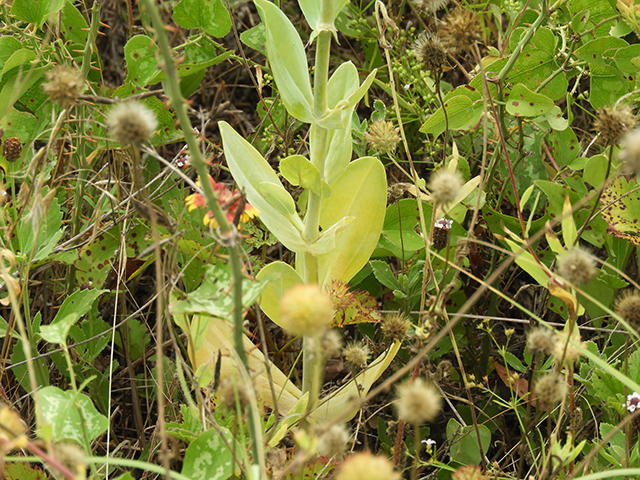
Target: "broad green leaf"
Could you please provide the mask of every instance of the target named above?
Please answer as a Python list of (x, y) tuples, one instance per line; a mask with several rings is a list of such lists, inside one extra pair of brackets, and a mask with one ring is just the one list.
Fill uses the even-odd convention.
[(576, 134), (572, 128), (568, 128), (562, 131), (556, 130), (552, 131), (548, 136), (550, 145), (552, 149), (553, 157), (560, 167), (564, 167), (570, 165), (577, 156), (580, 150), (580, 146)]
[(544, 114), (550, 111), (554, 104), (552, 100), (544, 95), (538, 94), (531, 91), (524, 85), (520, 83), (514, 86), (512, 90), (505, 95), (507, 98), (506, 108), (507, 112), (515, 116), (536, 117)]
[(444, 132), (447, 127), (451, 130), (466, 130), (471, 128), (479, 121), (482, 111), (482, 101), (473, 102), (467, 95), (458, 95), (445, 101), (444, 107), (446, 111), (447, 118), (445, 120), (445, 114), (442, 107), (438, 108), (427, 120), (420, 128), (420, 132), (437, 136)]
[(386, 261), (376, 260), (371, 260), (369, 263), (372, 267), (375, 278), (384, 286), (392, 290), (401, 290), (401, 286), (398, 282), (397, 278), (391, 270), (391, 268)]
[(49, 67), (42, 67), (34, 68), (32, 67), (18, 75), (10, 77), (2, 87), (0, 94), (0, 119), (4, 119), (5, 116), (19, 98), (33, 86), (49, 69)]
[(562, 131), (566, 130), (569, 125), (569, 121), (563, 117), (562, 110), (558, 106), (554, 105), (548, 112), (544, 114), (544, 118), (552, 128), (553, 130), (558, 131)]
[(347, 283), (368, 261), (378, 241), (383, 224), (386, 202), (386, 176), (381, 161), (372, 157), (364, 157), (350, 163), (341, 177), (333, 184), (331, 196), (323, 201), (321, 213), (320, 224), (322, 228), (328, 228), (347, 216), (355, 219), (336, 238), (336, 247), (333, 252), (318, 258), (318, 282), (322, 285), (328, 284), (334, 279)]
[(49, 342), (66, 345), (66, 340), (69, 330), (77, 321), (81, 317), (90, 311), (93, 304), (98, 297), (108, 290), (85, 289), (75, 291), (74, 293), (66, 297), (63, 303), (58, 310), (55, 317), (51, 323), (47, 325), (42, 325), (40, 329), (42, 338)]
[(49, 478), (44, 470), (43, 470), (37, 466), (22, 462), (18, 463), (5, 463), (2, 472), (5, 479), (10, 480), (46, 480)]
[(0, 36), (0, 67), (3, 67), (4, 63), (18, 50), (20, 49), (22, 45), (15, 37), (6, 35), (4, 36)]
[(11, 5), (11, 14), (19, 20), (34, 24), (39, 28), (47, 18), (48, 15), (53, 15), (60, 10), (61, 10), (65, 3), (65, 0), (14, 0)]
[[(387, 369), (391, 362), (395, 357), (402, 344), (400, 341), (396, 341), (390, 348), (370, 363), (370, 366), (359, 374), (352, 380), (333, 393), (326, 399), (322, 399), (320, 404), (316, 410), (311, 413), (311, 418), (318, 422), (318, 424), (323, 425), (331, 421), (340, 415), (343, 421), (349, 421), (355, 416), (359, 409), (354, 404), (353, 399), (366, 396), (373, 385), (377, 380)], [(346, 417), (342, 416), (347, 412)]]
[(225, 480), (232, 476), (237, 466), (233, 455), (240, 455), (242, 448), (228, 429), (224, 427), (211, 428), (200, 435), (186, 448), (181, 474), (189, 478), (200, 479)]
[(271, 182), (266, 181), (258, 183), (258, 190), (260, 194), (269, 204), (273, 208), (283, 215), (289, 217), (296, 215), (296, 210), (295, 203), (289, 192), (286, 191), (280, 183), (276, 184)]
[(129, 39), (124, 48), (125, 59), (127, 64), (127, 76), (126, 81), (138, 86), (144, 87), (149, 84), (152, 78), (158, 74), (158, 61), (156, 57), (159, 48), (151, 38), (145, 35), (137, 35)]
[[(38, 228), (35, 231), (31, 220), (27, 215), (23, 215), (20, 220), (16, 231), (18, 239), (19, 248), (22, 253), (29, 254), (33, 251), (34, 255), (31, 261), (36, 262), (46, 259), (64, 233), (64, 227), (62, 227), (62, 213), (56, 197), (54, 197), (51, 202), (48, 212), (42, 216), (38, 224)], [(42, 190), (43, 197), (47, 194), (48, 190), (45, 186)], [(35, 208), (31, 204), (30, 209)]]
[[(27, 112), (20, 111), (12, 107), (4, 117), (0, 119), (0, 126), (4, 131), (4, 138), (17, 137), (23, 145), (29, 145), (34, 139), (37, 133), (38, 121), (35, 116)], [(29, 148), (23, 148), (21, 156), (13, 162), (8, 162), (2, 155), (0, 158), (0, 165), (8, 175), (13, 175), (18, 176), (25, 167), (25, 163), (31, 156)]]
[(309, 245), (309, 253), (315, 257), (331, 254), (336, 247), (336, 235), (347, 227), (354, 220), (354, 216), (346, 216), (339, 220), (331, 226), (324, 228), (320, 235), (314, 242)]
[(583, 45), (574, 52), (574, 55), (579, 59), (594, 65), (605, 67), (610, 67), (612, 64), (610, 57), (606, 57), (602, 54), (609, 49), (618, 49), (628, 47), (629, 45), (626, 41), (620, 38), (612, 37), (607, 36), (607, 37), (596, 38)]
[[(451, 445), (450, 450), (451, 459), (456, 462), (463, 465), (473, 464), (478, 465), (482, 462), (481, 452), (487, 452), (490, 446), (491, 440), (491, 432), (488, 427), (482, 424), (477, 425), (478, 432), (474, 426), (464, 426), (452, 417), (447, 424), (446, 429), (447, 438)], [(479, 433), (482, 449), (478, 444), (478, 435)]]
[(621, 72), (616, 69), (609, 68), (592, 65), (590, 75), (590, 93), (589, 100), (592, 106), (597, 109), (602, 107), (614, 105), (620, 97), (632, 91), (635, 87), (635, 80), (633, 76), (630, 80), (625, 78)]
[(548, 268), (542, 265), (535, 260), (530, 252), (511, 240), (505, 238), (504, 241), (515, 255), (515, 261), (517, 265), (525, 271), (532, 277), (542, 286), (547, 287), (549, 279), (552, 275)]
[[(206, 313), (210, 315), (222, 318), (231, 318), (231, 313), (234, 307), (234, 298), (228, 293), (232, 288), (231, 274), (229, 265), (218, 260), (214, 265), (206, 266), (202, 285), (192, 292), (186, 295), (185, 299), (173, 302), (170, 306), (170, 311), (174, 314)], [(267, 281), (252, 281), (246, 278), (242, 281), (243, 297), (243, 305), (250, 306), (255, 302)]]
[(266, 56), (267, 52), (265, 27), (262, 22), (254, 27), (244, 31), (240, 35), (240, 39), (242, 43)]
[[(402, 199), (396, 203), (389, 205), (386, 210), (385, 217), (381, 233), (382, 237), (390, 242), (396, 247), (406, 252), (413, 252), (425, 248), (424, 240), (414, 229), (419, 221), (419, 214), (417, 200), (413, 199)], [(425, 216), (425, 222), (429, 226), (431, 216), (432, 206), (423, 202), (423, 212)]]
[(271, 167), (253, 146), (252, 146), (224, 121), (219, 123), (226, 159), (231, 173), (241, 189), (246, 193), (249, 203), (258, 209), (260, 219), (285, 247), (294, 252), (304, 252), (309, 248), (300, 233), (303, 227), (297, 213), (288, 216), (273, 207), (269, 201), (261, 194), (261, 183), (270, 183), (284, 190), (278, 177)]
[(284, 262), (276, 261), (267, 265), (257, 274), (256, 279), (260, 281), (268, 281), (261, 294), (259, 300), (260, 307), (267, 316), (275, 323), (279, 325), (279, 319), (280, 315), (279, 308), (279, 302), (285, 292), (296, 284), (303, 283), (303, 279), (299, 275), (294, 268)]
[(78, 313), (72, 312), (67, 315), (67, 316), (59, 318), (57, 322), (53, 322), (47, 325), (42, 325), (40, 329), (40, 334), (43, 339), (48, 342), (63, 345), (67, 345), (66, 339), (69, 329), (75, 324), (79, 317)]
[(330, 193), (330, 188), (321, 180), (319, 171), (309, 160), (301, 155), (292, 155), (280, 161), (280, 172), (285, 179), (295, 186), (299, 186), (305, 189), (310, 189), (315, 195), (323, 197), (323, 183), (327, 187), (326, 193)]
[(36, 58), (36, 54), (33, 50), (29, 49), (21, 49), (14, 52), (4, 63), (0, 77), (0, 79), (4, 77), (6, 73), (15, 68), (22, 66), (23, 70), (28, 70), (28, 64)]
[(213, 37), (223, 37), (230, 31), (231, 25), (231, 20), (229, 14), (221, 0), (182, 0), (173, 7), (173, 17), (177, 24), (184, 28), (190, 29), (197, 28), (201, 29)]
[(638, 62), (640, 61), (640, 44), (634, 44), (624, 48), (618, 49), (615, 56), (615, 62), (617, 67), (623, 72), (629, 74), (637, 73), (640, 69)]
[(265, 0), (254, 0), (265, 27), (268, 56), (272, 69), (273, 75), (284, 104), (290, 114), (299, 120), (308, 123), (313, 123), (313, 95), (310, 82), (306, 52), (296, 29), (284, 13), (274, 4)]
[(605, 179), (606, 168), (608, 161), (607, 156), (600, 154), (599, 155), (595, 155), (589, 158), (586, 163), (584, 168), (583, 179), (586, 183), (589, 183), (592, 187), (597, 188), (602, 185)]
[(71, 440), (84, 445), (83, 424), (86, 429), (88, 440), (93, 440), (107, 429), (108, 419), (98, 412), (89, 398), (83, 394), (79, 394), (76, 398), (74, 391), (64, 391), (56, 387), (50, 386), (40, 389), (37, 393), (41, 405), (43, 421), (52, 425), (52, 440), (56, 442), (62, 440)]
[(65, 39), (79, 45), (84, 45), (88, 38), (88, 32), (89, 26), (79, 10), (74, 6), (72, 2), (66, 2), (61, 12), (60, 27)]

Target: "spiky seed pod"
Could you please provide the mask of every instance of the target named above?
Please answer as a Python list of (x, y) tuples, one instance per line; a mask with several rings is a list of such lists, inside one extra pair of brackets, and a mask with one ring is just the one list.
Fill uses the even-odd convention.
[(296, 336), (312, 336), (325, 330), (333, 319), (334, 309), (333, 303), (329, 295), (322, 290), (317, 284), (297, 284), (285, 292), (280, 302), (280, 325), (290, 334)]
[(412, 424), (417, 425), (433, 421), (441, 411), (442, 399), (434, 385), (420, 378), (413, 380), (409, 380), (397, 387), (397, 398), (395, 404), (396, 409), (399, 420)]
[(574, 285), (578, 285), (588, 283), (594, 276), (596, 272), (594, 259), (584, 250), (578, 247), (574, 247), (559, 258), (557, 269), (562, 278)]
[(394, 127), (392, 122), (383, 119), (381, 120), (377, 120), (371, 123), (368, 130), (364, 135), (364, 137), (367, 141), (372, 149), (377, 152), (392, 153), (395, 151), (397, 145), (401, 140), (398, 127)]
[(236, 401), (239, 403), (241, 410), (244, 410), (249, 403), (251, 394), (251, 390), (249, 386), (243, 383), (240, 379), (228, 376), (221, 380), (218, 392), (219, 398), (223, 404), (232, 409), (236, 409)]
[(536, 327), (530, 331), (527, 337), (527, 344), (530, 351), (543, 353), (549, 355), (553, 354), (556, 340), (554, 333), (549, 329), (542, 327)]
[(321, 347), (322, 353), (325, 359), (328, 359), (336, 357), (341, 353), (343, 345), (342, 338), (340, 334), (336, 330), (330, 329), (323, 332), (321, 339)]
[(599, 142), (605, 146), (614, 146), (619, 144), (626, 133), (632, 129), (637, 124), (637, 119), (628, 106), (624, 105), (616, 109), (609, 107), (605, 107), (598, 110), (593, 126), (593, 130), (601, 135), (599, 137)]
[(462, 186), (462, 180), (458, 172), (451, 172), (444, 169), (440, 169), (431, 174), (429, 185), (428, 187), (431, 193), (432, 198), (440, 205), (446, 205), (454, 201), (458, 194)]
[(61, 106), (65, 108), (76, 103), (80, 95), (84, 92), (85, 88), (84, 79), (81, 72), (77, 69), (72, 68), (63, 64), (54, 67), (44, 75), (49, 82), (41, 84), (43, 91), (49, 95), (50, 99), (56, 102)]
[(640, 128), (637, 128), (626, 133), (622, 140), (623, 149), (617, 157), (623, 162), (625, 173), (630, 173), (640, 176)]
[(619, 315), (636, 330), (640, 330), (640, 292), (636, 291), (627, 291), (616, 301), (615, 308), (616, 313)]
[(402, 313), (398, 312), (394, 312), (385, 316), (381, 324), (381, 328), (384, 335), (389, 341), (403, 340), (406, 336), (411, 323), (407, 317)]
[(319, 439), (318, 449), (320, 454), (326, 456), (333, 456), (343, 452), (349, 439), (350, 434), (348, 428), (343, 424), (335, 424), (322, 434)]
[(137, 145), (151, 138), (158, 124), (156, 117), (153, 111), (143, 104), (137, 101), (130, 101), (117, 104), (109, 112), (106, 119), (106, 123), (112, 137), (115, 141), (123, 145)]
[(548, 410), (560, 402), (564, 400), (568, 390), (566, 379), (564, 375), (554, 371), (542, 375), (537, 381), (535, 387), (535, 392), (541, 403), (541, 408)]
[(347, 362), (357, 369), (363, 368), (367, 363), (369, 359), (370, 354), (369, 347), (359, 342), (351, 342), (344, 348), (342, 353), (344, 357), (346, 362)]
[(449, 219), (444, 218), (440, 218), (434, 222), (434, 227), (432, 241), (432, 248), (436, 250), (440, 250), (446, 247), (449, 243), (450, 231), (452, 227), (453, 221)]
[(341, 466), (335, 477), (336, 480), (401, 480), (401, 474), (393, 470), (393, 464), (387, 459), (381, 456), (375, 455), (369, 452), (361, 452), (353, 455), (346, 460)]
[(437, 35), (425, 32), (417, 38), (412, 48), (412, 51), (416, 58), (433, 74), (441, 73), (447, 64), (447, 56), (448, 48), (440, 39)]
[(465, 8), (454, 8), (443, 20), (439, 29), (439, 35), (443, 42), (457, 53), (469, 51), (476, 42), (482, 41), (482, 32), (480, 26), (479, 18), (476, 12)]
[(12, 162), (16, 161), (21, 156), (22, 152), (22, 144), (18, 137), (8, 137), (4, 142), (2, 149), (3, 155), (7, 161)]
[(416, 4), (418, 8), (424, 11), (431, 12), (435, 12), (440, 9), (446, 6), (449, 2), (449, 0), (416, 0)]

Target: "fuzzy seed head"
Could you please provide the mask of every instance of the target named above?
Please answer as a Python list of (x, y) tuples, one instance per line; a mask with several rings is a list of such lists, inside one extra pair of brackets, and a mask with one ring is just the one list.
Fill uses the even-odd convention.
[(294, 286), (285, 292), (280, 302), (280, 325), (290, 334), (296, 336), (312, 336), (325, 330), (333, 319), (334, 309), (333, 303), (329, 295), (324, 292), (317, 284), (303, 284), (301, 283)]
[(332, 426), (320, 436), (318, 448), (321, 455), (326, 456), (333, 456), (343, 452), (349, 439), (350, 434), (348, 428), (343, 424), (336, 424)]
[(556, 340), (554, 333), (549, 329), (542, 327), (535, 327), (529, 333), (527, 339), (527, 344), (530, 351), (535, 353), (539, 352), (548, 355), (553, 354)]
[(397, 312), (386, 315), (382, 322), (381, 327), (383, 333), (386, 338), (391, 341), (402, 340), (406, 337), (408, 331), (411, 323), (405, 315), (399, 312)]
[(622, 140), (623, 149), (620, 153), (618, 157), (623, 163), (625, 171), (637, 175), (635, 176), (640, 176), (640, 128), (637, 128), (626, 133)]
[(615, 307), (615, 312), (619, 315), (636, 330), (640, 330), (640, 292), (636, 291), (626, 291), (617, 301)]
[(418, 425), (435, 420), (441, 409), (442, 399), (434, 385), (420, 378), (418, 378), (413, 381), (409, 380), (400, 385), (397, 389), (397, 398), (395, 404), (399, 420), (404, 421), (411, 424)]
[(153, 111), (143, 104), (136, 101), (130, 101), (117, 104), (109, 112), (106, 119), (106, 124), (113, 139), (117, 142), (123, 145), (137, 145), (151, 138), (158, 124), (157, 120)]
[(567, 345), (567, 336), (566, 332), (558, 332), (558, 334), (555, 338), (555, 343), (553, 351), (553, 355), (558, 362), (564, 357), (563, 363), (571, 365), (572, 364), (579, 359), (582, 354), (574, 345), (584, 346), (578, 331), (574, 331), (570, 336), (570, 341)]
[(482, 34), (477, 13), (471, 10), (463, 8), (456, 8), (447, 15), (443, 20), (439, 31), (440, 37), (444, 43), (458, 53), (468, 51), (470, 51), (474, 43), (482, 41)]
[(336, 480), (401, 480), (401, 474), (394, 471), (392, 463), (387, 459), (381, 456), (375, 455), (369, 452), (362, 452), (354, 454), (343, 463), (335, 477)]
[(443, 168), (432, 173), (430, 180), (429, 187), (432, 198), (440, 205), (446, 205), (454, 201), (458, 194), (462, 186), (462, 180), (460, 176), (457, 172), (451, 172)]
[(605, 107), (598, 110), (593, 126), (593, 131), (600, 133), (599, 142), (605, 146), (614, 146), (619, 144), (626, 133), (632, 129), (637, 124), (637, 119), (628, 106), (624, 105), (616, 109), (609, 107)]
[(238, 379), (231, 376), (227, 376), (221, 380), (218, 392), (220, 400), (223, 404), (230, 408), (235, 410), (236, 406), (236, 398), (240, 406), (241, 410), (244, 410), (249, 403), (251, 394), (251, 388)]
[(550, 410), (555, 405), (564, 400), (568, 390), (566, 379), (564, 375), (554, 371), (543, 375), (536, 381), (535, 392), (538, 398), (541, 402), (541, 406), (543, 409)]
[(54, 67), (44, 75), (49, 82), (41, 84), (43, 91), (49, 95), (50, 99), (56, 102), (61, 106), (65, 108), (76, 103), (79, 96), (84, 92), (85, 88), (84, 80), (80, 71), (63, 64)]
[(343, 343), (341, 335), (337, 331), (330, 329), (323, 332), (320, 342), (321, 351), (325, 359), (330, 359), (339, 356), (341, 352), (343, 347)]
[(578, 285), (588, 283), (594, 276), (596, 272), (594, 259), (584, 250), (578, 247), (574, 247), (559, 258), (557, 269), (562, 278), (574, 285)]
[(369, 359), (370, 354), (369, 347), (359, 342), (351, 342), (344, 348), (342, 352), (346, 362), (347, 362), (356, 369), (360, 369), (366, 366)]
[(86, 468), (87, 470), (86, 454), (84, 450), (79, 447), (76, 443), (70, 442), (61, 442), (53, 445), (53, 450), (54, 456), (58, 462), (77, 475), (77, 479), (86, 478)]
[(424, 10), (422, 11), (434, 12), (446, 6), (449, 2), (449, 0), (417, 0), (416, 4), (418, 8)]
[(424, 32), (419, 36), (412, 47), (412, 51), (414, 55), (420, 62), (424, 64), (425, 68), (434, 74), (440, 74), (447, 64), (447, 56), (448, 48), (440, 39), (437, 35)]
[(393, 126), (392, 122), (383, 119), (381, 120), (377, 120), (371, 123), (368, 130), (364, 135), (364, 137), (367, 141), (372, 149), (377, 152), (392, 153), (396, 150), (396, 146), (401, 140), (399, 133), (399, 128)]

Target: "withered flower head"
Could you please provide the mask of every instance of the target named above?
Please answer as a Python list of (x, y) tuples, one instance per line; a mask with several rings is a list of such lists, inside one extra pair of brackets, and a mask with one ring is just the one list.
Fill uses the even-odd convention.
[(637, 291), (627, 291), (616, 301), (615, 308), (616, 313), (622, 317), (628, 324), (637, 330), (640, 330), (640, 293)]
[(471, 10), (463, 8), (456, 8), (447, 15), (443, 20), (439, 30), (440, 37), (445, 45), (449, 46), (457, 53), (471, 50), (473, 44), (482, 40), (482, 34), (477, 13)]
[(80, 95), (84, 92), (85, 88), (83, 76), (79, 70), (71, 68), (63, 64), (54, 67), (44, 75), (49, 82), (41, 84), (43, 91), (49, 95), (50, 99), (58, 103), (64, 108), (75, 103)]
[(433, 73), (441, 73), (447, 64), (447, 56), (448, 48), (437, 35), (426, 32), (418, 37), (412, 48), (412, 52), (419, 61), (424, 64), (426, 69)]
[(153, 111), (141, 102), (135, 101), (130, 101), (117, 104), (109, 112), (106, 119), (106, 123), (112, 138), (123, 145), (138, 144), (151, 138), (158, 124), (156, 117)]
[(612, 107), (605, 107), (598, 110), (593, 126), (593, 130), (600, 134), (599, 141), (605, 146), (614, 146), (619, 144), (626, 133), (636, 125), (637, 119), (628, 106), (624, 105), (616, 109)]

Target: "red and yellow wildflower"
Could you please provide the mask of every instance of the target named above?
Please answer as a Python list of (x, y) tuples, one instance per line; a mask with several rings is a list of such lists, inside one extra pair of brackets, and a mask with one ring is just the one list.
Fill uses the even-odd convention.
[[(213, 189), (217, 196), (218, 201), (226, 213), (226, 217), (229, 222), (233, 222), (237, 211), (241, 204), (242, 198), (241, 192), (237, 189), (232, 192), (229, 188), (222, 183), (216, 183), (210, 175), (209, 180)], [(190, 212), (197, 208), (206, 206), (206, 200), (202, 194), (195, 193), (186, 197), (185, 202)], [(256, 217), (259, 213), (257, 209), (248, 203), (244, 203), (244, 208), (239, 218), (239, 223), (244, 223)], [(203, 222), (207, 226), (211, 223), (214, 228), (218, 226), (217, 222), (210, 210), (204, 215)], [(200, 181), (195, 183), (200, 187)]]

